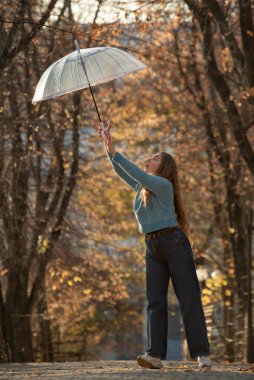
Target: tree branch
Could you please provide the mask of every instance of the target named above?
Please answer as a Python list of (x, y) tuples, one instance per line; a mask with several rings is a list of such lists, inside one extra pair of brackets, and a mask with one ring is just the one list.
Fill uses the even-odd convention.
[(250, 0), (238, 0), (239, 5), (240, 17), (240, 21), (242, 41), (244, 54), (244, 71), (249, 83), (249, 87), (254, 87), (254, 30), (252, 16), (253, 12), (251, 2)]
[(10, 49), (9, 45), (5, 46), (5, 47), (2, 51), (0, 57), (0, 70), (3, 70), (8, 64), (9, 66), (10, 61), (13, 60), (22, 49), (29, 44), (34, 37), (43, 26), (50, 16), (52, 11), (54, 8), (58, 0), (51, 0), (45, 12), (41, 18), (33, 27), (31, 31), (21, 38), (18, 44), (10, 50)]

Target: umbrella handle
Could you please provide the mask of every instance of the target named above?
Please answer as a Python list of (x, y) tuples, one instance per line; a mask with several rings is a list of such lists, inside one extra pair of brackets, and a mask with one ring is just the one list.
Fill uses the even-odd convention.
[(105, 142), (107, 141), (107, 139), (106, 135), (104, 131), (105, 129), (104, 124), (101, 120), (99, 123), (101, 128), (102, 134), (101, 132), (102, 137)]

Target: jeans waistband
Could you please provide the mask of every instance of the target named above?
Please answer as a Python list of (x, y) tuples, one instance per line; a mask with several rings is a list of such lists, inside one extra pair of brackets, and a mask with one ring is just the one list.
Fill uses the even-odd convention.
[(160, 230), (148, 233), (145, 233), (145, 238), (151, 240), (151, 239), (155, 239), (159, 237), (170, 233), (180, 229), (178, 226), (174, 226), (176, 227), (170, 227)]

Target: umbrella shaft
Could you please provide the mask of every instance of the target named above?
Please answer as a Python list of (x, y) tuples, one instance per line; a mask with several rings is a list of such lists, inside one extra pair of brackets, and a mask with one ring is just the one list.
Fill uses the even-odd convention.
[(97, 105), (95, 99), (92, 89), (91, 85), (90, 87), (90, 82), (89, 84), (89, 88), (94, 102), (98, 116), (100, 123), (102, 121), (100, 115)]
[(94, 102), (99, 119), (100, 123), (101, 122), (101, 118), (100, 115), (96, 102), (89, 79), (87, 73), (87, 72), (84, 61), (83, 61), (80, 51), (78, 40), (75, 40), (75, 44), (78, 51), (79, 56), (81, 61), (82, 66), (87, 79), (90, 91)]

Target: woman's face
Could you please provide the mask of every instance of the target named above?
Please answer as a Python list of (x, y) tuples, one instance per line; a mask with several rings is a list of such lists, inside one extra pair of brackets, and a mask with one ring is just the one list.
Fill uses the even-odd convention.
[(155, 174), (157, 170), (161, 163), (161, 157), (160, 153), (157, 153), (153, 155), (152, 158), (145, 160), (146, 165), (145, 170), (147, 172), (151, 174)]

